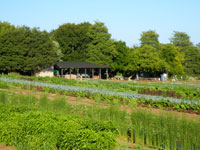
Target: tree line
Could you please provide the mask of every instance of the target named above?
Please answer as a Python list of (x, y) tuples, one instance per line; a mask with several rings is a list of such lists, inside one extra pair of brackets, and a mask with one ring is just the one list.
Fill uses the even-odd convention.
[(161, 74), (159, 73), (166, 72), (171, 76), (178, 75), (200, 76), (200, 44), (195, 46), (190, 40), (190, 38), (187, 33), (174, 31), (168, 44), (163, 44), (159, 42), (159, 35), (153, 30), (142, 32), (140, 39), (140, 46), (128, 47), (124, 41), (118, 41), (112, 39), (107, 27), (101, 22), (96, 22), (92, 24), (88, 22), (84, 22), (79, 24), (67, 23), (60, 26), (56, 29), (50, 32), (45, 31), (41, 31), (37, 28), (30, 28), (26, 26), (14, 26), (7, 22), (0, 22), (0, 72), (4, 73), (13, 72), (18, 72), (22, 74), (31, 75), (40, 70), (46, 67), (54, 64), (58, 61), (84, 61), (101, 65), (107, 65), (111, 67), (114, 74), (118, 72), (128, 76), (138, 73)]

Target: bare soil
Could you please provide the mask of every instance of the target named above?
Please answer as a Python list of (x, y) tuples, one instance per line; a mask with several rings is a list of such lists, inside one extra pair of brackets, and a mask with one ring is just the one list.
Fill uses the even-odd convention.
[(6, 146), (2, 144), (0, 144), (0, 150), (16, 150), (16, 148), (10, 146)]
[(115, 149), (118, 150), (122, 150), (120, 149), (127, 150), (135, 150), (139, 149), (144, 150), (155, 150), (157, 149), (148, 148), (150, 147), (143, 146), (130, 142), (128, 142), (127, 137), (118, 137), (117, 142), (118, 140), (119, 146)]

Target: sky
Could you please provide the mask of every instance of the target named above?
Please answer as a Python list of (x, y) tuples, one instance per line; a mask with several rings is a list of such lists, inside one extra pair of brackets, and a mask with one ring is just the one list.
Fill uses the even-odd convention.
[(96, 21), (104, 22), (106, 26), (111, 34), (113, 39), (125, 41), (128, 46), (139, 45), (140, 41), (139, 40), (142, 32), (150, 30), (154, 30), (159, 36), (159, 41), (162, 43), (169, 43), (174, 31), (185, 32), (191, 37), (191, 41), (195, 44), (200, 42), (200, 4), (200, 0), (0, 0), (0, 22), (6, 21), (17, 26), (25, 25), (31, 27), (38, 27), (42, 30), (50, 31), (57, 28), (64, 23), (74, 23), (89, 22), (93, 24)]

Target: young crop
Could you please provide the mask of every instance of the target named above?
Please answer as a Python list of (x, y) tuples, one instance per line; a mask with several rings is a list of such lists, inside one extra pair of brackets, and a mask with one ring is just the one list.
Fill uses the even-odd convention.
[[(66, 85), (70, 85), (80, 87), (85, 87), (98, 89), (113, 90), (111, 91), (123, 92), (138, 93), (138, 91), (142, 91), (148, 89), (152, 91), (161, 91), (165, 92), (170, 91), (174, 91), (177, 95), (181, 95), (181, 98), (184, 99), (195, 100), (199, 100), (200, 98), (200, 92), (199, 90), (200, 86), (198, 85), (192, 84), (188, 84), (168, 83), (161, 83), (163, 82), (155, 83), (151, 83), (131, 82), (133, 81), (125, 82), (108, 81), (98, 80), (94, 80), (82, 81), (70, 79), (61, 78), (53, 77), (33, 77), (35, 76), (29, 77), (31, 76), (10, 75), (4, 76), (6, 75), (0, 75), (3, 77), (8, 77), (26, 80), (31, 81), (37, 81), (41, 82), (57, 84)], [(168, 94), (171, 95), (173, 94)]]
[(198, 105), (200, 100), (195, 100), (197, 101), (191, 100), (187, 100), (170, 97), (156, 96), (133, 93), (123, 92), (112, 91), (108, 90), (91, 88), (85, 87), (81, 87), (66, 85), (57, 84), (53, 84), (41, 82), (33, 81), (29, 81), (17, 79), (7, 78), (2, 78), (1, 76), (0, 80), (3, 81), (11, 83), (14, 83), (27, 85), (31, 85), (43, 87), (46, 87), (59, 90), (66, 91), (83, 92), (92, 93), (90, 94), (99, 93), (101, 94), (114, 96), (116, 95), (128, 98), (135, 100), (140, 99), (151, 100), (157, 102), (155, 101), (159, 101), (163, 100), (164, 101), (168, 101), (172, 103), (183, 104), (194, 105)]

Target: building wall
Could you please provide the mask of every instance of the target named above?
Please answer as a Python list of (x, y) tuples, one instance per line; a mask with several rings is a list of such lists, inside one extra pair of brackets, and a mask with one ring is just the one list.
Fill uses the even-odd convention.
[(45, 76), (49, 77), (53, 77), (54, 75), (53, 69), (54, 71), (54, 69), (52, 65), (51, 67), (50, 67), (43, 69), (35, 74), (35, 76), (40, 77), (47, 77)]

